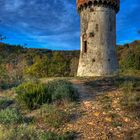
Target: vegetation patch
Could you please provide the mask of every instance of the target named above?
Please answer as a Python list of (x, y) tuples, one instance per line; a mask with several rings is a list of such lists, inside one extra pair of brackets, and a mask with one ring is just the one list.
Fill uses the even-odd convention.
[(114, 127), (122, 127), (123, 126), (122, 122), (118, 121), (113, 121), (112, 124)]
[(65, 100), (70, 101), (77, 101), (77, 100), (79, 97), (77, 90), (73, 87), (71, 83), (65, 80), (56, 80), (49, 82), (47, 85), (48, 93), (51, 94), (52, 98), (52, 102)]
[(19, 126), (15, 128), (4, 128), (0, 127), (0, 139), (5, 140), (73, 140), (74, 138), (74, 133), (70, 132), (67, 133), (63, 135), (58, 135), (52, 132), (46, 132), (39, 130), (32, 126), (26, 126), (20, 125), (22, 126)]
[(7, 89), (11, 88), (18, 85), (19, 84), (20, 84), (23, 79), (22, 78), (22, 74), (16, 71), (16, 69), (10, 69), (10, 64), (5, 65), (7, 66), (1, 64), (0, 62), (0, 89), (4, 90)]
[(41, 105), (45, 103), (49, 103), (61, 101), (65, 100), (70, 101), (76, 101), (78, 98), (78, 94), (76, 90), (75, 90), (70, 82), (62, 80), (58, 80), (50, 82), (47, 84), (37, 83), (27, 82), (29, 83), (24, 83), (17, 87), (15, 90), (17, 94), (17, 96), (16, 98), (19, 104), (23, 107), (25, 107), (31, 110), (36, 108)]
[(135, 91), (134, 90), (134, 83), (128, 83), (130, 82), (126, 83), (125, 83), (122, 88), (123, 90), (123, 96), (120, 102), (123, 107), (123, 108), (127, 109), (131, 111), (136, 111), (140, 106), (140, 93)]
[(125, 132), (125, 136), (124, 140), (139, 140), (140, 138), (140, 129), (138, 129), (136, 130), (130, 131), (126, 133)]
[(30, 109), (30, 110), (33, 109), (37, 108), (40, 104), (41, 105), (46, 102), (50, 102), (51, 98), (52, 97), (48, 94), (46, 85), (45, 84), (37, 83), (27, 82), (29, 83), (24, 83), (20, 85), (16, 88), (15, 89), (15, 90), (17, 94), (16, 99), (17, 101), (22, 107)]
[(13, 103), (13, 101), (6, 98), (0, 98), (0, 110), (3, 109), (7, 108), (9, 106)]
[(103, 95), (100, 99), (100, 101), (102, 105), (103, 109), (107, 111), (112, 109), (112, 98), (106, 95), (104, 97)]
[(18, 110), (13, 108), (6, 108), (8, 109), (1, 110), (0, 113), (0, 124), (12, 124), (19, 123), (23, 121), (23, 117), (22, 116)]
[(138, 46), (134, 46), (136, 47), (128, 47), (125, 53), (124, 54), (126, 55), (122, 55), (122, 59), (120, 61), (121, 69), (124, 71), (128, 69), (133, 70), (140, 70), (140, 47)]
[(46, 107), (46, 111), (45, 122), (49, 125), (53, 127), (56, 127), (57, 128), (61, 126), (69, 121), (70, 117), (69, 113), (55, 106), (51, 105), (52, 106), (48, 105), (50, 106)]
[(48, 105), (46, 104), (41, 111), (41, 115), (45, 122), (48, 126), (58, 128), (69, 121), (70, 119), (70, 113), (66, 110), (63, 109), (56, 105)]

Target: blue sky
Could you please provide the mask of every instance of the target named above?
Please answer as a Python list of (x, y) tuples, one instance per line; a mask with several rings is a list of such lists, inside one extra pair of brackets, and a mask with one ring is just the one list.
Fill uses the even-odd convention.
[[(28, 47), (35, 48), (46, 48), (58, 50), (78, 50), (80, 45), (79, 37), (80, 33), (79, 16), (76, 10), (76, 0), (0, 0), (0, 33), (7, 37), (7, 38), (4, 42), (12, 44), (27, 44)], [(120, 11), (117, 15), (117, 44), (122, 44), (130, 42), (140, 39), (140, 34), (137, 33), (140, 29), (140, 0), (121, 0), (121, 7)]]

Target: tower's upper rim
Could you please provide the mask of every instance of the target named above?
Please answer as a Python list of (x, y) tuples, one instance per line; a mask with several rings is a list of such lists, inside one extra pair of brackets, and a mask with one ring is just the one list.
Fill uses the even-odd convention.
[(100, 5), (113, 6), (111, 7), (115, 8), (116, 12), (118, 12), (120, 7), (120, 0), (77, 0), (77, 6), (78, 10), (85, 6), (87, 7), (88, 5), (92, 5), (92, 4), (96, 5)]

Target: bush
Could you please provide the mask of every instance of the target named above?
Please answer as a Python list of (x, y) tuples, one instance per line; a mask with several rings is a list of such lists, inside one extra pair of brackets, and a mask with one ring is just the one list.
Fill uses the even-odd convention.
[(50, 95), (51, 93), (53, 103), (54, 101), (63, 100), (72, 101), (76, 101), (78, 98), (78, 93), (76, 89), (74, 89), (71, 83), (67, 81), (63, 80), (54, 80), (56, 81), (52, 81), (47, 84), (47, 88)]
[(49, 63), (48, 57), (44, 57), (43, 60), (40, 58), (36, 58), (36, 60), (34, 64), (29, 67), (26, 67), (24, 71), (25, 75), (28, 75), (30, 77), (37, 77), (35, 78), (43, 77), (47, 77), (48, 75), (48, 69), (49, 65), (48, 67)]
[(50, 132), (46, 132), (46, 133), (43, 131), (39, 130), (32, 126), (20, 126), (16, 128), (9, 128), (11, 129), (7, 128), (9, 129), (5, 128), (0, 128), (0, 139), (5, 140), (72, 140), (74, 137), (73, 133), (67, 133), (61, 136), (58, 135), (54, 133)]
[(6, 89), (14, 87), (20, 84), (23, 79), (22, 74), (16, 71), (18, 70), (15, 69), (10, 69), (8, 72), (7, 68), (9, 65), (7, 65), (7, 67), (5, 65), (1, 66), (0, 64), (0, 89)]
[(19, 86), (16, 88), (15, 89), (15, 90), (17, 94), (16, 98), (19, 104), (23, 107), (30, 109), (34, 109), (40, 105), (44, 104), (42, 103), (50, 102), (51, 98), (51, 97), (48, 93), (47, 88), (45, 84), (38, 83), (34, 83), (28, 82), (29, 83), (24, 83)]
[(123, 54), (121, 60), (120, 58), (121, 62), (120, 60), (120, 66), (122, 70), (126, 70), (130, 69), (135, 70), (140, 70), (140, 47), (138, 46), (134, 46), (136, 47), (131, 47), (125, 50), (127, 51), (124, 52), (124, 56)]
[(69, 101), (73, 101), (77, 100), (78, 96), (78, 94), (76, 90), (73, 87), (71, 83), (66, 81), (61, 80), (58, 80), (50, 82), (47, 85), (39, 83), (33, 83), (27, 82), (29, 83), (24, 83), (17, 87), (15, 90), (17, 94), (17, 101), (21, 104), (19, 105), (24, 106), (29, 109), (34, 109), (41, 105), (45, 103), (49, 103), (57, 101), (67, 100)]
[(9, 124), (20, 123), (23, 119), (23, 118), (19, 111), (15, 109), (12, 109), (8, 108), (4, 110), (1, 110), (0, 113), (0, 123), (3, 124)]

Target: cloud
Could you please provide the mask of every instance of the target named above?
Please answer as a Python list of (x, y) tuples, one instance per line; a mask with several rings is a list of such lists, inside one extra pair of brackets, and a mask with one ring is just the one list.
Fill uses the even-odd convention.
[(121, 44), (132, 42), (133, 40), (140, 39), (140, 37), (137, 33), (137, 32), (140, 28), (140, 16), (138, 16), (140, 7), (140, 1), (138, 0), (133, 0), (133, 2), (130, 0), (126, 0), (121, 2), (121, 9), (118, 15), (117, 16), (117, 42)]
[(10, 11), (15, 11), (20, 8), (23, 4), (23, 1), (22, 0), (18, 1), (20, 0), (11, 0), (13, 1), (9, 0), (5, 0), (4, 6), (5, 10)]
[[(0, 21), (0, 34), (6, 35), (8, 39), (6, 40), (8, 43), (21, 44), (25, 43), (29, 45), (27, 46), (34, 47), (47, 47), (55, 49), (79, 49), (79, 45), (80, 23), (79, 16), (76, 9), (76, 0), (0, 0), (0, 14), (1, 12)], [(117, 16), (117, 35), (118, 37), (117, 42), (124, 42), (124, 40), (130, 40), (138, 38), (138, 34), (133, 32), (137, 32), (140, 28), (140, 18), (137, 14), (140, 8), (140, 4), (139, 0), (125, 0), (121, 2), (121, 10)]]

